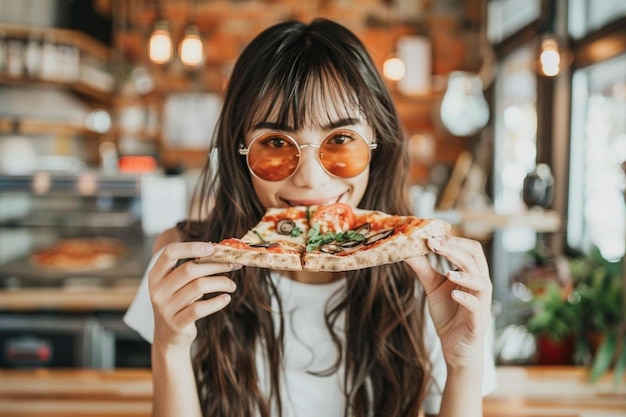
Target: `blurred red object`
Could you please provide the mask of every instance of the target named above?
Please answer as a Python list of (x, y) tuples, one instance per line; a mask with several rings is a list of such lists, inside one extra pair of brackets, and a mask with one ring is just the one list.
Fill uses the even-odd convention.
[(158, 166), (157, 162), (155, 158), (150, 156), (123, 156), (119, 158), (118, 165), (120, 172), (127, 173), (145, 173), (152, 172), (156, 170)]

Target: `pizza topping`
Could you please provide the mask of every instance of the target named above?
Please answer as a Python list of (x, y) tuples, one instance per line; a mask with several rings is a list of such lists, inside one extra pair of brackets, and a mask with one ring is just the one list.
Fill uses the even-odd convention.
[(366, 223), (354, 229), (354, 232), (366, 236), (370, 233), (371, 229), (371, 223)]
[(389, 229), (381, 231), (370, 236), (366, 238), (364, 243), (366, 246), (374, 243), (382, 239), (384, 239), (391, 235), (395, 229), (391, 228), (393, 229)]
[(249, 244), (249, 246), (257, 248), (271, 248), (279, 246), (279, 244), (277, 243), (263, 242), (261, 243), (253, 244)]
[(333, 232), (340, 232), (346, 230), (351, 229), (355, 219), (354, 213), (350, 205), (343, 203), (334, 203), (318, 208), (311, 219), (311, 223), (314, 225), (318, 225), (322, 233)]
[[(322, 233), (320, 230), (319, 225), (315, 224), (309, 230), (306, 252), (312, 252), (321, 248), (322, 245), (331, 244), (331, 243), (336, 245), (338, 250), (336, 252), (346, 248), (352, 248), (357, 246), (366, 239), (366, 236), (355, 230)], [(325, 251), (329, 253), (334, 253), (327, 250)]]
[(296, 226), (295, 222), (289, 219), (282, 219), (277, 222), (276, 227), (278, 233), (284, 235), (289, 235), (294, 237), (300, 235), (302, 232), (300, 228)]
[(341, 250), (343, 249), (334, 243), (328, 243), (320, 245), (319, 249), (321, 252), (334, 254), (343, 251)]

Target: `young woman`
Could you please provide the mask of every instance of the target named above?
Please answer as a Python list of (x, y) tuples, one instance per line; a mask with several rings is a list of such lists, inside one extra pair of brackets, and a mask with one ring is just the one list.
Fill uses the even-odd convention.
[[(480, 243), (455, 236), (433, 236), (427, 245), (458, 268), (443, 275), (433, 268), (426, 257), (416, 257), (396, 264), (342, 273), (281, 272), (228, 264), (183, 262), (179, 261), (212, 254), (212, 242), (243, 235), (257, 223), (267, 208), (337, 203), (402, 215), (412, 214), (405, 187), (408, 167), (406, 143), (388, 90), (361, 42), (350, 31), (331, 21), (318, 19), (309, 24), (290, 22), (278, 24), (261, 33), (244, 49), (231, 75), (213, 145), (220, 163), (208, 159), (194, 205), (196, 222), (187, 222), (160, 235), (155, 241), (155, 253), (136, 299), (125, 316), (126, 322), (153, 343), (154, 416), (178, 416), (417, 417), (422, 410), (426, 415), (476, 417), (482, 415), (482, 396), (494, 387), (494, 366), (484, 339), (490, 322), (491, 288), (488, 267)], [(251, 162), (263, 152), (288, 146), (294, 151), (294, 164), (262, 172)], [(320, 156), (326, 146), (348, 143), (356, 148), (342, 172), (327, 166)]]

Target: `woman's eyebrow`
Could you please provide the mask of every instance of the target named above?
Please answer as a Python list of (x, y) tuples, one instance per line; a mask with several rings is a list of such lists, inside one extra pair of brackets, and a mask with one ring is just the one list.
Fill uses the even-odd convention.
[(253, 126), (253, 130), (262, 129), (278, 130), (287, 131), (293, 131), (293, 128), (283, 125), (279, 123), (275, 122), (263, 121), (265, 122), (260, 122), (256, 124)]
[(361, 119), (348, 117), (349, 118), (345, 118), (339, 119), (335, 121), (331, 121), (329, 124), (322, 126), (323, 129), (328, 130), (341, 127), (358, 124), (360, 120)]
[[(353, 125), (358, 124), (361, 120), (358, 118), (348, 117), (328, 122), (330, 123), (319, 127), (325, 130), (329, 130), (341, 127)], [(262, 129), (280, 130), (288, 132), (293, 132), (295, 129), (292, 127), (283, 125), (276, 122), (264, 121), (258, 123), (254, 125), (253, 130)]]

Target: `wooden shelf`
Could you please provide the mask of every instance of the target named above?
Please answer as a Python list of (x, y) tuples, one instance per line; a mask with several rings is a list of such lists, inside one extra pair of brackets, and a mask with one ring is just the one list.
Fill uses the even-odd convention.
[(79, 31), (65, 29), (37, 27), (28, 25), (24, 25), (1, 23), (0, 28), (4, 33), (6, 38), (16, 38), (27, 39), (34, 35), (39, 38), (52, 37), (56, 43), (60, 43), (74, 45), (82, 51), (104, 61), (108, 62), (111, 54), (109, 48), (102, 43)]
[[(62, 136), (67, 135), (72, 136), (74, 135), (100, 138), (103, 134), (89, 130), (84, 125), (74, 124), (66, 122), (19, 118), (19, 122), (18, 133), (26, 135), (55, 135)], [(9, 134), (13, 132), (13, 128), (14, 118), (0, 118), (0, 134)]]
[(497, 214), (493, 208), (486, 208), (481, 210), (471, 209), (454, 209), (442, 211), (435, 211), (433, 217), (445, 220), (458, 227), (463, 235), (469, 237), (479, 238), (492, 233), (497, 230), (512, 227), (527, 227), (532, 229), (539, 233), (553, 233), (561, 231), (562, 219), (558, 212), (553, 210), (533, 209), (518, 213), (512, 214)]
[(33, 288), (13, 290), (0, 290), (0, 309), (13, 312), (22, 311), (50, 310), (63, 311), (84, 311), (105, 310), (126, 311), (136, 294), (136, 287), (127, 286), (118, 288), (106, 289), (96, 287), (90, 288), (69, 288), (65, 289), (43, 288)]
[(110, 103), (112, 96), (111, 92), (95, 88), (82, 82), (64, 82), (50, 81), (34, 78), (21, 77), (17, 78), (1, 74), (0, 77), (0, 85), (13, 85), (39, 87), (52, 87), (68, 89), (81, 96), (89, 100), (107, 105)]

